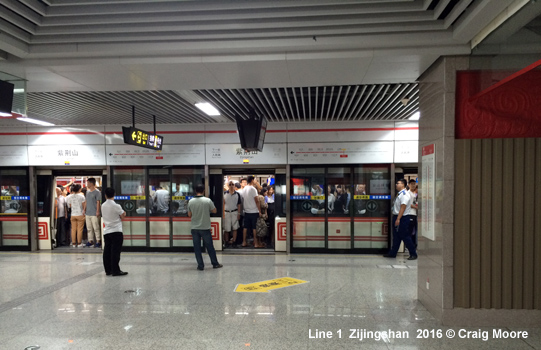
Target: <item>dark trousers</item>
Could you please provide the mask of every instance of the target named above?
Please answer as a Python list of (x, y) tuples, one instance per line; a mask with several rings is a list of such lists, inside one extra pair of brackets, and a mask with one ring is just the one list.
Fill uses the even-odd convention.
[[(389, 255), (396, 256), (397, 253), (400, 246), (401, 241), (404, 241), (404, 243), (409, 252), (410, 256), (417, 256), (416, 250), (414, 244), (412, 240), (410, 226), (410, 216), (402, 216), (399, 223), (399, 226), (394, 228), (393, 235), (393, 242), (391, 250), (389, 251)], [(397, 215), (393, 215), (392, 224), (396, 223)]]
[(213, 245), (211, 232), (209, 228), (209, 230), (198, 230), (192, 229), (191, 232), (193, 239), (194, 250), (198, 267), (199, 268), (204, 268), (204, 262), (202, 256), (201, 243), (201, 239), (203, 240), (203, 244), (209, 255), (212, 265), (215, 266), (219, 265), (216, 255), (215, 249)]
[(242, 244), (243, 238), (243, 234), (244, 220), (244, 216), (241, 214), (239, 222), (239, 227), (237, 230), (237, 238), (235, 244), (239, 245)]
[(104, 267), (106, 274), (116, 274), (121, 272), (119, 265), (120, 258), (123, 241), (123, 232), (115, 232), (111, 233), (104, 234), (105, 247), (103, 253), (103, 261)]
[(413, 244), (414, 242), (415, 247), (417, 247), (418, 241), (418, 225), (417, 216), (415, 215), (410, 215), (410, 228)]
[(66, 222), (65, 224), (66, 218), (64, 217), (58, 217), (56, 223), (56, 235), (55, 239), (56, 239), (57, 246), (65, 246), (69, 245), (69, 240), (67, 240), (65, 227), (66, 229)]

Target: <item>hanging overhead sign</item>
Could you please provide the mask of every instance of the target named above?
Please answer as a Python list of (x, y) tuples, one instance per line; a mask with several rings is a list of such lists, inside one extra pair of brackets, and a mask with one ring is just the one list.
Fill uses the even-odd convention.
[(123, 127), (123, 133), (124, 143), (137, 146), (151, 149), (156, 150), (161, 150), (163, 145), (163, 136), (151, 133), (132, 127)]

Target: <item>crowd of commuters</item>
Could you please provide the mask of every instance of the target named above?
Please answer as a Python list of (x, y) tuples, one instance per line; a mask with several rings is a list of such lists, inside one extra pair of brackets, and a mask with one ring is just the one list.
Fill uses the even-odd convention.
[(229, 181), (226, 185), (224, 196), (224, 244), (226, 248), (238, 248), (242, 247), (265, 248), (271, 248), (274, 244), (274, 236), (273, 232), (275, 213), (274, 186), (267, 183), (259, 184), (255, 177), (251, 175), (245, 178), (241, 178), (239, 182)]

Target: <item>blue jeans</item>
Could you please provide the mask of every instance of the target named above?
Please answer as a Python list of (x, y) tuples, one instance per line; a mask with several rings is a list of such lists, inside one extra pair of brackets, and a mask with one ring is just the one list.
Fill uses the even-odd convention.
[(201, 239), (203, 239), (203, 244), (207, 251), (213, 266), (219, 265), (219, 263), (216, 256), (216, 252), (212, 241), (212, 237), (210, 229), (206, 230), (198, 230), (192, 229), (191, 232), (193, 240), (194, 250), (198, 267), (199, 268), (204, 268), (204, 262), (202, 256), (201, 243)]

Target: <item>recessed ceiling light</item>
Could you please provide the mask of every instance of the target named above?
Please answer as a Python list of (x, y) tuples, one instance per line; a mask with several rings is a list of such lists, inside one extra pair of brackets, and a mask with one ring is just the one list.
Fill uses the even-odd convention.
[(25, 117), (21, 117), (19, 118), (15, 118), (18, 120), (30, 123), (46, 126), (54, 126), (55, 124), (31, 118)]
[(413, 120), (413, 121), (421, 119), (420, 118), (420, 112), (418, 111), (416, 112), (407, 119), (412, 120)]
[(220, 114), (220, 112), (213, 106), (209, 103), (205, 102), (206, 103), (196, 103), (195, 106), (205, 113), (210, 116), (219, 116)]

